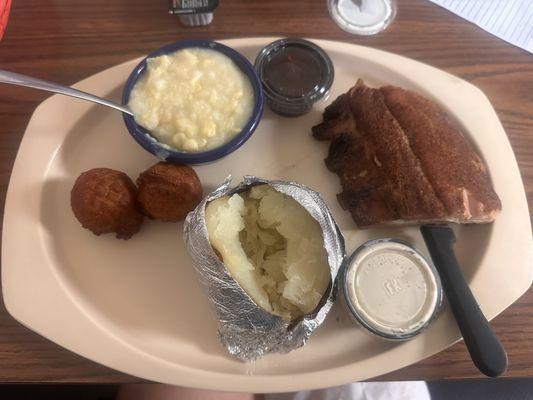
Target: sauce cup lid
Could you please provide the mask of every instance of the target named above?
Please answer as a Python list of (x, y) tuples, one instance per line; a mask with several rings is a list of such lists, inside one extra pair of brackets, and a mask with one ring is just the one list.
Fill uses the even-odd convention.
[(169, 13), (174, 14), (181, 15), (192, 14), (211, 13), (215, 11), (219, 4), (219, 0), (209, 0), (191, 1), (169, 0)]
[(417, 250), (403, 241), (392, 239), (381, 239), (370, 241), (362, 245), (347, 259), (341, 279), (341, 286), (348, 310), (357, 321), (371, 332), (386, 339), (403, 340), (413, 337), (425, 329), (434, 319), (442, 302), (442, 288), (438, 273), (430, 262)]
[(311, 105), (326, 95), (331, 87), (334, 79), (334, 69), (332, 61), (324, 50), (314, 43), (303, 39), (295, 38), (285, 38), (273, 42), (264, 47), (257, 56), (254, 65), (262, 83), (265, 94), (269, 100), (289, 107), (296, 104)]

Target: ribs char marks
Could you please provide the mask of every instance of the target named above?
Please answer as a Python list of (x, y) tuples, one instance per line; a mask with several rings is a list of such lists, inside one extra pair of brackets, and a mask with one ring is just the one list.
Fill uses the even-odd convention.
[(379, 89), (368, 88), (360, 79), (356, 85), (330, 105), (324, 113), (324, 122), (313, 128), (313, 135), (319, 140), (330, 140), (331, 144), (326, 162), (329, 169), (339, 175), (343, 191), (338, 196), (340, 204), (351, 213), (356, 224), (362, 227), (376, 224), (450, 221), (461, 222), (491, 222), (501, 208), (500, 202), (492, 187), (485, 165), (472, 146), (449, 117), (434, 103), (412, 92), (390, 86)]

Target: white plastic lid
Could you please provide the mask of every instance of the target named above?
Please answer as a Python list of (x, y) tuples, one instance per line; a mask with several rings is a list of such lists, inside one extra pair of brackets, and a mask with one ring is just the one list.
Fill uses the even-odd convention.
[(343, 289), (347, 305), (354, 317), (364, 326), (372, 332), (385, 338), (401, 340), (409, 338), (419, 333), (431, 322), (441, 303), (442, 291), (439, 277), (432, 265), (414, 248), (402, 242), (389, 239), (381, 239), (368, 242), (355, 251), (349, 260), (344, 274)]
[(394, 18), (396, 13), (395, 0), (328, 0), (328, 9), (331, 17), (341, 29), (353, 34), (364, 35), (373, 35), (387, 28)]

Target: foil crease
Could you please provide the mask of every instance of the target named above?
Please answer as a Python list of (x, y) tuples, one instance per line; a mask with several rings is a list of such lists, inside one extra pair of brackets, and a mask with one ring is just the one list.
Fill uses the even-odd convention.
[[(184, 226), (184, 237), (187, 249), (194, 262), (198, 278), (215, 310), (219, 323), (219, 339), (231, 354), (244, 361), (253, 361), (268, 353), (287, 353), (304, 345), (314, 330), (323, 322), (335, 299), (337, 290), (336, 281), (337, 275), (345, 257), (344, 240), (327, 206), (318, 193), (304, 186), (294, 182), (268, 180), (247, 175), (237, 187), (231, 188), (231, 175), (215, 190), (204, 198), (198, 206), (187, 216)], [(260, 308), (231, 276), (223, 262), (218, 258), (210, 244), (205, 219), (205, 209), (207, 203), (220, 197), (240, 192), (259, 184), (268, 184), (275, 190), (291, 197), (301, 204), (321, 226), (330, 269), (331, 283), (314, 313), (305, 316), (295, 321), (287, 321)]]

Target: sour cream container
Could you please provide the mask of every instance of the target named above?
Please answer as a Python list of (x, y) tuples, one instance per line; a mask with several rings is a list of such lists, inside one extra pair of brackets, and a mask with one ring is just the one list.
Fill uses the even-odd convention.
[(340, 287), (349, 313), (356, 321), (373, 334), (389, 340), (406, 340), (422, 332), (435, 318), (442, 304), (442, 288), (438, 273), (430, 262), (415, 248), (401, 241), (393, 239), (379, 239), (367, 242), (360, 247), (347, 259), (340, 277)]

